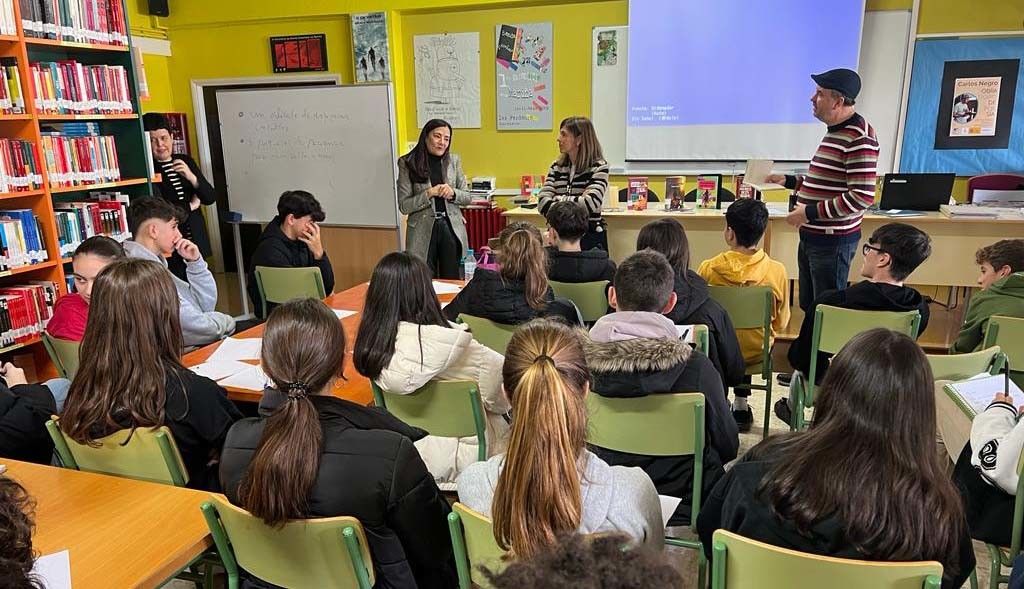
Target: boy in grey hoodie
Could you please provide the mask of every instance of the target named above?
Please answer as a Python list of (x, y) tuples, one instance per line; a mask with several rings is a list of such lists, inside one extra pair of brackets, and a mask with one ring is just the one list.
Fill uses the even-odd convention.
[(128, 256), (156, 261), (167, 267), (166, 258), (176, 251), (185, 259), (187, 282), (172, 275), (180, 303), (180, 322), (185, 346), (199, 346), (214, 342), (232, 333), (236, 327), (233, 317), (214, 310), (217, 299), (217, 287), (212, 275), (197, 246), (189, 240), (183, 238), (178, 228), (179, 210), (173, 205), (161, 199), (152, 197), (142, 197), (134, 201), (129, 208), (130, 229), (134, 239), (123, 244)]

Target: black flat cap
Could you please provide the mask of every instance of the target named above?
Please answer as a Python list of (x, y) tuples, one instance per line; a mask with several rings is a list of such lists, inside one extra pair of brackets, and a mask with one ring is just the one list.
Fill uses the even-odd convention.
[(861, 89), (861, 80), (859, 75), (853, 70), (842, 68), (834, 69), (818, 74), (814, 74), (810, 77), (820, 87), (836, 91), (852, 100), (856, 99)]

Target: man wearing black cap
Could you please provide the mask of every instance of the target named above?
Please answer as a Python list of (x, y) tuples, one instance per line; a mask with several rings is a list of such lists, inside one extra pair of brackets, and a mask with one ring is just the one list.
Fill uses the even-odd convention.
[(828, 126), (827, 132), (812, 158), (806, 176), (772, 174), (768, 180), (796, 190), (797, 202), (795, 209), (787, 216), (787, 223), (800, 228), (800, 243), (798, 253), (800, 307), (805, 310), (825, 291), (846, 288), (851, 261), (860, 239), (861, 220), (866, 209), (874, 203), (878, 146), (874, 129), (855, 110), (855, 100), (861, 88), (861, 80), (857, 73), (848, 69), (835, 69), (811, 76), (817, 86), (811, 100), (814, 116)]

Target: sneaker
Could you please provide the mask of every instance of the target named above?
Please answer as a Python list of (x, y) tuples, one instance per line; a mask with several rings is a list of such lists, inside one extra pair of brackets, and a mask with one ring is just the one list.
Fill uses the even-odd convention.
[(780, 398), (774, 405), (774, 414), (783, 421), (788, 424), (792, 424), (792, 410), (789, 404), (789, 400), (786, 398)]
[(783, 386), (789, 386), (791, 382), (792, 377), (792, 373), (778, 373), (776, 378), (778, 383)]
[(746, 433), (751, 431), (753, 422), (753, 415), (752, 411), (749, 407), (744, 410), (733, 410), (732, 414), (737, 424), (740, 433)]

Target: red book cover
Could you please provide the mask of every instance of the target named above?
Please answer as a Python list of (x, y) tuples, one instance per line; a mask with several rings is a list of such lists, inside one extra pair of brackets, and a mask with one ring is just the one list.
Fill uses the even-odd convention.
[[(16, 176), (20, 179), (24, 179), (27, 176), (24, 159), (19, 145), (17, 145), (17, 141), (8, 142), (11, 148), (12, 159), (15, 163)], [(22, 183), (17, 190), (22, 191), (28, 190), (27, 183)]]

